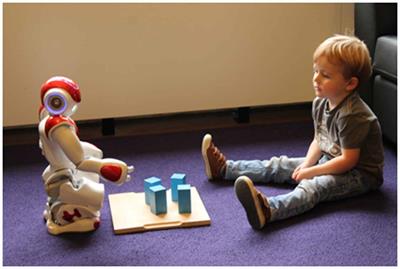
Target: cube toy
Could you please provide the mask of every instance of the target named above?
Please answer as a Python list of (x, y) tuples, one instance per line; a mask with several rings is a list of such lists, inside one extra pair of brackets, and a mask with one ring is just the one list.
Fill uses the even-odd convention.
[(191, 185), (189, 184), (181, 184), (177, 186), (178, 198), (178, 202), (179, 212), (180, 214), (185, 213), (191, 213)]
[(155, 185), (157, 186), (151, 186), (149, 189), (149, 199), (151, 212), (156, 215), (166, 213), (167, 211), (167, 206), (166, 191), (165, 187), (164, 187), (160, 185)]
[(171, 177), (171, 184), (172, 200), (174, 201), (178, 201), (178, 195), (177, 186), (180, 184), (185, 184), (186, 182), (186, 175), (182, 173), (174, 173)]
[(160, 185), (161, 185), (161, 179), (156, 177), (151, 177), (144, 180), (145, 203), (148, 205), (150, 204), (149, 199), (149, 188), (153, 186)]

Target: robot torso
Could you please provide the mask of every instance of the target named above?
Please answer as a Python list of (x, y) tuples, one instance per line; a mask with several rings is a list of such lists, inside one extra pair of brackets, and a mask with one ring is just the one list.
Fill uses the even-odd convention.
[(40, 146), (43, 154), (49, 163), (53, 171), (67, 168), (74, 169), (75, 165), (70, 161), (61, 148), (51, 137), (53, 131), (61, 126), (69, 128), (73, 131), (77, 133), (78, 129), (75, 123), (71, 118), (58, 115), (54, 116), (47, 116), (40, 121), (39, 128), (39, 132)]

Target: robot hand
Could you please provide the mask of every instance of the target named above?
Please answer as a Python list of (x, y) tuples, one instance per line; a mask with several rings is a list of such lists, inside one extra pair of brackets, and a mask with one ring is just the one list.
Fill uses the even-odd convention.
[(107, 159), (102, 159), (102, 163), (100, 169), (100, 176), (104, 179), (108, 181), (111, 181), (119, 185), (120, 185), (125, 182), (130, 181), (131, 178), (129, 174), (133, 172), (135, 167), (131, 166), (127, 166), (127, 164), (121, 161), (116, 159), (106, 158)]
[(128, 175), (134, 171), (134, 166), (127, 166), (127, 164), (122, 161), (115, 159), (109, 158), (103, 159), (99, 159), (91, 157), (84, 160), (77, 165), (77, 169), (80, 170), (95, 173), (105, 180), (113, 182), (119, 185), (131, 179), (130, 175)]

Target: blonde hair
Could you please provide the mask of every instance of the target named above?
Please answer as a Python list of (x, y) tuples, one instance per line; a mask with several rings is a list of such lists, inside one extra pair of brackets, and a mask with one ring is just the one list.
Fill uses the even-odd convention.
[(371, 60), (367, 45), (355, 36), (336, 35), (326, 39), (326, 40), (321, 43), (315, 51), (313, 57), (314, 63), (320, 56), (325, 56), (331, 64), (340, 64), (343, 68), (343, 75), (346, 79), (350, 79), (352, 77), (357, 77), (360, 83), (359, 84), (368, 80), (371, 74)]

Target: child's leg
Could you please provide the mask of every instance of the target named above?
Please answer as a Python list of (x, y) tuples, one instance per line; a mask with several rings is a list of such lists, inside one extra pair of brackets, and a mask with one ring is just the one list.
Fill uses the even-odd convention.
[(204, 162), (206, 175), (208, 180), (212, 181), (219, 180), (223, 179), (223, 175), (225, 174), (226, 162), (226, 158), (214, 144), (212, 140), (212, 136), (210, 134), (206, 134), (203, 138), (201, 150)]
[(235, 190), (237, 197), (243, 206), (250, 224), (255, 229), (262, 229), (266, 223), (295, 216), (305, 212), (311, 209), (320, 202), (341, 199), (358, 195), (365, 193), (371, 189), (369, 182), (365, 182), (357, 171), (351, 171), (341, 175), (331, 175), (319, 176), (309, 180), (307, 179), (302, 180), (293, 191), (287, 194), (272, 197), (268, 197), (255, 188), (251, 180), (246, 176), (239, 177), (235, 182)]
[(223, 179), (232, 180), (236, 180), (239, 176), (246, 175), (256, 182), (262, 182), (297, 183), (292, 180), (291, 176), (295, 168), (303, 162), (305, 158), (289, 158), (285, 156), (277, 157), (273, 157), (271, 160), (263, 161), (256, 160), (252, 161), (227, 161), (225, 155), (214, 145), (211, 134), (206, 134), (203, 138), (201, 150), (205, 166), (205, 171), (209, 180), (219, 180)]
[(268, 198), (268, 202), (271, 210), (271, 217), (268, 221), (273, 221), (288, 218), (305, 212), (311, 209), (320, 202), (342, 199), (362, 194), (369, 190), (369, 186), (363, 181), (359, 172), (354, 170), (344, 174), (338, 175), (329, 175), (319, 176), (309, 180), (305, 179), (300, 182), (292, 192), (286, 194)]
[(286, 156), (281, 156), (279, 157), (274, 157), (269, 160), (259, 161), (261, 160), (244, 161), (246, 160), (236, 161), (229, 160), (225, 163), (227, 164), (224, 178), (230, 180), (236, 180), (240, 176), (244, 175), (248, 177), (255, 182), (265, 182), (286, 183), (297, 184), (291, 177), (294, 169), (304, 161), (304, 158), (289, 158)]

